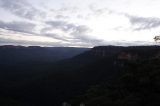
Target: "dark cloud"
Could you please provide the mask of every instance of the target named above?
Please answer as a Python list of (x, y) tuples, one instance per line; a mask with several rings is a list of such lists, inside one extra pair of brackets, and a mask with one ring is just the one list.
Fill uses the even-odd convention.
[(22, 17), (28, 19), (36, 19), (36, 17), (44, 17), (45, 15), (45, 13), (40, 11), (41, 10), (39, 10), (35, 8), (30, 4), (27, 2), (24, 1), (26, 0), (0, 0), (0, 4), (1, 8), (5, 8), (4, 9), (9, 11), (14, 14), (20, 17)]
[(40, 32), (42, 34), (44, 34), (53, 29), (52, 27), (45, 27), (41, 29)]
[(50, 25), (52, 28), (57, 29), (62, 29), (63, 30), (67, 28), (68, 24), (67, 22), (63, 21), (47, 21), (46, 24)]
[(65, 21), (48, 21), (45, 23), (51, 26), (51, 27), (55, 29), (59, 29), (66, 32), (67, 31), (76, 29), (77, 26), (73, 24), (71, 24)]
[(75, 28), (76, 29), (72, 31), (71, 34), (71, 35), (75, 37), (76, 40), (77, 38), (77, 40), (89, 43), (94, 43), (92, 44), (100, 42), (102, 40), (100, 40), (93, 38), (89, 35), (88, 34), (87, 32), (91, 31), (90, 30), (87, 26), (81, 25), (82, 26), (78, 26)]
[(71, 17), (67, 16), (61, 15), (56, 15), (55, 18), (58, 19), (69, 19)]
[(21, 40), (10, 39), (6, 39), (0, 38), (0, 45), (22, 45), (31, 46), (29, 45), (36, 46), (64, 46), (64, 43), (62, 42), (40, 42), (36, 41), (38, 42), (33, 41)]
[(40, 33), (43, 35), (47, 37), (48, 37), (60, 40), (64, 41), (68, 41), (66, 42), (70, 41), (68, 40), (69, 38), (65, 36), (54, 33)]
[[(76, 40), (77, 42), (78, 36), (78, 35), (83, 34), (84, 34), (90, 29), (86, 26), (82, 25), (77, 25), (64, 21), (48, 21), (45, 23), (51, 26), (49, 27), (44, 28), (41, 30), (41, 34), (45, 36), (50, 37), (57, 39), (59, 39), (65, 41), (69, 41), (71, 42)], [(48, 31), (53, 30), (56, 29), (58, 29), (65, 33), (68, 33), (68, 31), (70, 36), (60, 35), (57, 33), (52, 33)]]
[[(52, 37), (60, 39), (64, 41), (69, 41), (69, 42), (74, 44), (75, 43), (79, 42), (80, 43), (94, 44), (98, 44), (98, 43), (103, 41), (98, 39), (91, 37), (93, 36), (88, 35), (88, 32), (92, 31), (91, 30), (90, 28), (85, 25), (78, 25), (64, 21), (48, 21), (45, 23), (51, 26), (51, 27), (46, 28), (42, 29), (43, 35), (45, 34), (47, 36), (52, 36)], [(64, 36), (57, 34), (45, 33), (49, 30), (51, 29), (58, 29), (65, 32), (65, 33), (69, 32), (70, 37)]]
[(33, 33), (35, 26), (34, 24), (26, 22), (20, 22), (16, 21), (10, 22), (6, 22), (0, 21), (0, 28), (14, 31), (18, 32), (29, 33)]
[(156, 28), (160, 26), (160, 18), (150, 17), (141, 17), (128, 15), (124, 15), (126, 16), (130, 19), (129, 20), (133, 26), (135, 26), (134, 30), (144, 30), (149, 29)]
[(78, 25), (74, 24), (64, 21), (48, 21), (45, 23), (51, 26), (51, 27), (55, 29), (59, 29), (66, 32), (69, 31), (75, 32), (78, 33), (85, 33), (90, 30), (87, 26), (83, 25)]

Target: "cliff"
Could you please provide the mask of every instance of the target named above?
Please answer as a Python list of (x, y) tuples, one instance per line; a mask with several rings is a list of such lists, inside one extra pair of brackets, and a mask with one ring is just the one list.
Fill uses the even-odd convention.
[(128, 47), (116, 46), (96, 46), (98, 47), (94, 47), (91, 51), (94, 56), (105, 58), (106, 57), (115, 56), (117, 59), (122, 60), (135, 60), (140, 59), (144, 58), (142, 59), (147, 58), (145, 59), (156, 57), (160, 57), (160, 46), (132, 46)]

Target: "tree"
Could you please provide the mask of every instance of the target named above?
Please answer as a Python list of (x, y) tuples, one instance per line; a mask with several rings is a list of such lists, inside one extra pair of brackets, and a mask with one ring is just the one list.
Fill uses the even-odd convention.
[(160, 36), (155, 36), (154, 38), (155, 42), (156, 42), (160, 40)]

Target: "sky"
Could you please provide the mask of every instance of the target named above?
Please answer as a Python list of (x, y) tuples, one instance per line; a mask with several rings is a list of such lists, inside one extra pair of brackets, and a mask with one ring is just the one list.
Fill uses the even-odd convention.
[(160, 5), (160, 0), (84, 0), (86, 1), (78, 0), (0, 0), (0, 45), (10, 45), (43, 46), (48, 46), (79, 47), (90, 47), (102, 45), (118, 45), (122, 46), (145, 45), (152, 45), (157, 44), (153, 41), (154, 36), (158, 36), (160, 33)]

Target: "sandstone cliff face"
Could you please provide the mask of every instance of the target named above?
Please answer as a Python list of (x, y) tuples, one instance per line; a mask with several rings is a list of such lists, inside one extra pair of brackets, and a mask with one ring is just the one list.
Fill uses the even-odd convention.
[(94, 47), (91, 51), (91, 53), (95, 56), (101, 57), (102, 58), (109, 57), (113, 56), (111, 57), (116, 57), (116, 59), (121, 60), (135, 61), (139, 59), (143, 59), (156, 58), (160, 58), (160, 47), (158, 46), (145, 46), (129, 47), (113, 46), (97, 46), (99, 47)]
[(100, 46), (98, 47), (94, 47), (92, 50), (92, 54), (96, 56), (103, 57), (113, 56), (114, 55), (121, 51), (122, 47), (114, 46)]
[(138, 54), (129, 53), (125, 52), (121, 52), (118, 56), (117, 58), (121, 60), (125, 60), (132, 61), (133, 59), (133, 61), (138, 59)]

